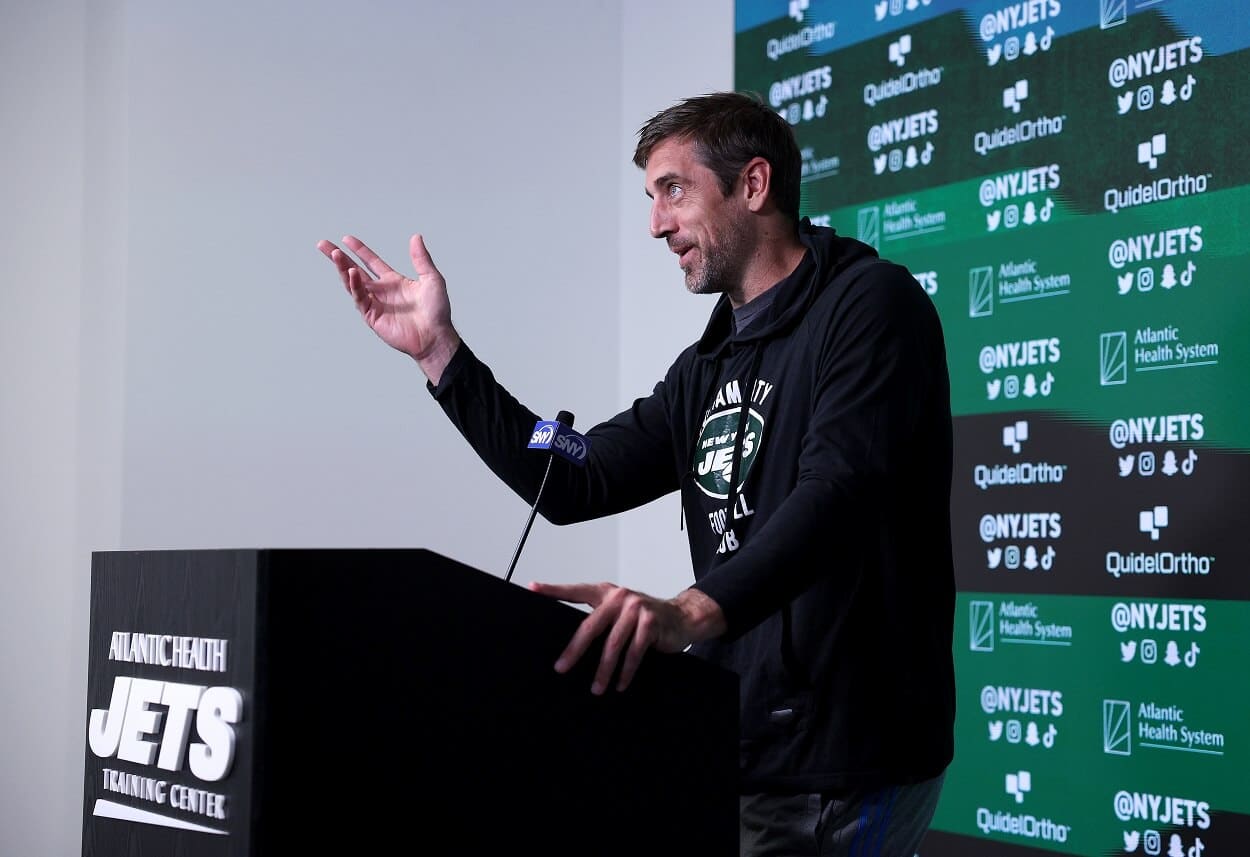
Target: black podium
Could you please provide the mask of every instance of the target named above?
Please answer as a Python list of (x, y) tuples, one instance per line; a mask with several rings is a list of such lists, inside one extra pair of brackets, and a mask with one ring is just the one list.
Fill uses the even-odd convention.
[(687, 655), (649, 653), (628, 692), (589, 693), (598, 650), (564, 676), (552, 667), (584, 613), (428, 550), (269, 550), (104, 552), (93, 553), (83, 840), (84, 857), (127, 855), (445, 854), (450, 855), (733, 855), (737, 853), (737, 681), (735, 675)]

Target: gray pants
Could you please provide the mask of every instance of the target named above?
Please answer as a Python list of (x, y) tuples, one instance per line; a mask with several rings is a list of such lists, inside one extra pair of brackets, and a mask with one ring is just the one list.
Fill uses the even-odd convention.
[(934, 815), (945, 774), (918, 784), (857, 791), (832, 797), (819, 794), (782, 795), (760, 794), (740, 797), (740, 857), (913, 857)]

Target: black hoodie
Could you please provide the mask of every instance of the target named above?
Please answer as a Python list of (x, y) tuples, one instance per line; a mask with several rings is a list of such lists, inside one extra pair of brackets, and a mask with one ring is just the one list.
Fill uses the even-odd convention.
[[(650, 396), (587, 432), (590, 454), (585, 468), (556, 463), (538, 509), (550, 522), (568, 523), (620, 512), (680, 489), (697, 587), (718, 602), (729, 626), (726, 636), (694, 646), (694, 652), (736, 671), (741, 677), (741, 792), (828, 792), (925, 780), (942, 772), (953, 756), (954, 684), (952, 645), (954, 591), (949, 502), (952, 461), (948, 371), (940, 322), (931, 301), (907, 269), (878, 259), (870, 247), (804, 221), (799, 234), (808, 251), (794, 272), (778, 284), (771, 305), (743, 331), (734, 331), (732, 306), (721, 297), (700, 340), (682, 352)], [(538, 418), (497, 384), (490, 371), (463, 343), (431, 392), (487, 465), (527, 502), (532, 502), (546, 461), (527, 452), (523, 443)]]

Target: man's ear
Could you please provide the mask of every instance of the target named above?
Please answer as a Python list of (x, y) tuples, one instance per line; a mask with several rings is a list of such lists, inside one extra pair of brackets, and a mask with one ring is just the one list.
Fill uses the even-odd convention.
[(751, 160), (744, 166), (742, 174), (742, 190), (749, 209), (754, 212), (760, 212), (768, 200), (771, 187), (771, 166), (767, 160), (757, 156)]

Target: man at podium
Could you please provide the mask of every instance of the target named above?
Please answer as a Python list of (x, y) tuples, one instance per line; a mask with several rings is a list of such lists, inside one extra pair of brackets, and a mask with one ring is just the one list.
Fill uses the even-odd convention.
[[(740, 844), (742, 855), (912, 855), (929, 825), (953, 751), (954, 685), (952, 650), (954, 595), (949, 503), (952, 464), (949, 383), (942, 329), (929, 296), (905, 268), (880, 259), (871, 247), (799, 217), (801, 158), (789, 125), (757, 98), (737, 93), (715, 93), (682, 100), (643, 124), (634, 156), (652, 203), (649, 230), (676, 254), (689, 292), (720, 294), (703, 334), (677, 357), (652, 393), (586, 432), (590, 450), (583, 468), (556, 461), (537, 509), (553, 523), (567, 523), (627, 510), (679, 490), (689, 536), (695, 582), (674, 598), (662, 599), (612, 584), (530, 585), (540, 593), (593, 608), (555, 665), (569, 670), (597, 639), (604, 643), (591, 692), (625, 691), (647, 650), (692, 651), (740, 675)], [(452, 326), (447, 286), (419, 234), (409, 247), (416, 278), (401, 275), (354, 237), (317, 245), (334, 264), (363, 319), (384, 342), (416, 359), (436, 400), (490, 469), (531, 503), (546, 464), (516, 440), (528, 436), (538, 417), (510, 396)]]

